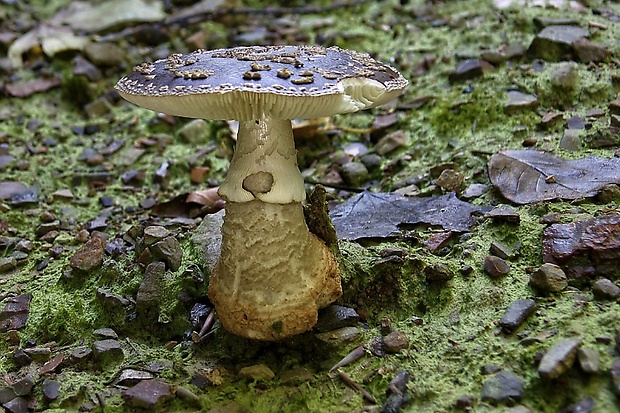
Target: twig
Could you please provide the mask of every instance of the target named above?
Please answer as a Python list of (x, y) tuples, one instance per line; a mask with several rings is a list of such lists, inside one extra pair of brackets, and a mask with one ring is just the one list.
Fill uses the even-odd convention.
[(142, 24), (124, 29), (120, 31), (106, 35), (97, 37), (97, 41), (105, 42), (114, 40), (132, 35), (150, 27), (185, 26), (202, 22), (206, 20), (211, 20), (228, 15), (251, 15), (278, 16), (290, 14), (319, 14), (328, 12), (342, 8), (349, 8), (356, 7), (369, 1), (370, 0), (353, 0), (348, 2), (338, 2), (325, 6), (317, 6), (309, 5), (297, 7), (276, 7), (254, 8), (245, 7), (239, 8), (221, 8), (214, 10), (209, 10), (198, 12), (189, 16), (178, 13), (165, 19), (161, 22)]
[(364, 346), (363, 345), (356, 348), (347, 355), (331, 368), (329, 372), (333, 371), (349, 364), (363, 357), (366, 353)]
[(347, 374), (340, 370), (338, 370), (339, 377), (345, 382), (348, 386), (357, 391), (362, 395), (364, 399), (373, 404), (377, 404), (377, 402), (372, 395), (358, 384), (351, 379)]

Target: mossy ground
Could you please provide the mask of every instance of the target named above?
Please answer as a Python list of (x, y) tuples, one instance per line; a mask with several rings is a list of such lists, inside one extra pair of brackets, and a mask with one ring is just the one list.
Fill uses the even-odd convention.
[[(600, 338), (613, 338), (619, 326), (620, 310), (617, 303), (593, 301), (590, 291), (580, 292), (591, 301), (579, 306), (573, 290), (538, 299), (538, 310), (517, 333), (505, 335), (497, 324), (507, 306), (517, 299), (537, 296), (528, 285), (529, 270), (541, 264), (542, 215), (561, 211), (565, 223), (618, 209), (618, 201), (555, 202), (515, 207), (521, 217), (520, 224), (481, 222), (467, 239), (454, 241), (446, 254), (434, 255), (422, 243), (434, 229), (420, 228), (411, 239), (363, 244), (341, 242), (340, 249), (345, 270), (343, 304), (354, 306), (365, 316), (368, 329), (357, 342), (335, 346), (324, 344), (309, 334), (278, 344), (251, 343), (219, 331), (200, 346), (181, 341), (188, 311), (177, 303), (181, 283), (172, 281), (158, 323), (146, 325), (106, 312), (96, 298), (95, 289), (103, 286), (116, 294), (134, 297), (143, 275), (131, 254), (106, 261), (103, 268), (77, 282), (63, 279), (71, 253), (79, 247), (73, 236), (85, 223), (101, 214), (100, 196), (114, 197), (116, 205), (105, 232), (112, 237), (124, 234), (131, 226), (147, 221), (148, 211), (138, 207), (149, 196), (161, 202), (200, 188), (188, 180), (192, 155), (204, 149), (212, 181), (222, 181), (233, 143), (224, 122), (210, 122), (210, 134), (197, 147), (182, 141), (177, 132), (188, 120), (167, 123), (151, 112), (118, 101), (106, 115), (89, 118), (74, 103), (107, 94), (125, 69), (106, 69), (106, 79), (91, 84), (86, 96), (75, 93), (84, 84), (72, 83), (69, 59), (56, 57), (45, 70), (63, 74), (63, 87), (23, 99), (1, 97), (0, 105), (7, 118), (0, 123), (0, 131), (7, 134), (12, 156), (28, 160), (28, 169), (8, 168), (0, 171), (1, 181), (15, 180), (38, 189), (40, 200), (35, 206), (12, 207), (0, 216), (12, 228), (11, 235), (32, 240), (36, 246), (27, 263), (11, 273), (0, 275), (1, 296), (31, 292), (33, 296), (27, 328), (19, 332), (20, 345), (56, 343), (67, 348), (91, 345), (95, 328), (114, 327), (121, 333), (126, 356), (122, 364), (64, 368), (58, 377), (62, 383), (61, 398), (49, 406), (51, 411), (72, 411), (89, 402), (97, 403), (95, 393), (107, 401), (105, 411), (127, 411), (119, 390), (109, 386), (120, 367), (161, 363), (163, 380), (191, 389), (198, 396), (201, 409), (230, 405), (256, 412), (361, 412), (365, 406), (361, 396), (327, 373), (328, 368), (358, 345), (376, 337), (381, 319), (387, 317), (412, 340), (409, 350), (382, 358), (368, 355), (345, 370), (380, 401), (397, 368), (411, 371), (407, 412), (454, 412), (456, 398), (474, 396), (474, 411), (506, 411), (506, 405), (494, 406), (478, 400), (485, 379), (480, 368), (493, 363), (525, 378), (524, 404), (537, 412), (555, 411), (590, 395), (596, 402), (597, 411), (612, 412), (620, 408), (607, 372), (615, 355), (612, 346)], [(431, 95), (430, 103), (419, 109), (399, 110), (396, 126), (408, 134), (408, 145), (385, 159), (386, 164), (401, 156), (408, 156), (399, 168), (379, 176), (379, 187), (386, 192), (407, 176), (426, 174), (434, 164), (451, 161), (465, 175), (466, 183), (489, 183), (485, 170), (488, 155), (500, 149), (519, 149), (524, 137), (536, 136), (540, 147), (568, 157), (611, 156), (613, 149), (587, 147), (571, 153), (556, 149), (563, 133), (558, 126), (539, 131), (540, 113), (531, 109), (514, 114), (505, 113), (506, 91), (515, 88), (539, 96), (541, 111), (563, 111), (564, 119), (596, 108), (604, 110), (620, 91), (617, 65), (610, 63), (620, 55), (620, 25), (591, 12), (579, 13), (567, 9), (515, 7), (499, 12), (486, 0), (436, 2), (408, 1), (367, 2), (361, 6), (336, 10), (326, 24), (316, 24), (328, 15), (298, 16), (300, 31), (310, 42), (321, 41), (369, 53), (400, 68), (411, 83), (400, 102)], [(447, 76), (458, 64), (457, 55), (477, 57), (481, 49), (495, 49), (507, 44), (529, 45), (535, 34), (534, 17), (573, 17), (585, 27), (594, 22), (608, 29), (595, 31), (593, 39), (609, 46), (612, 56), (606, 65), (574, 64), (578, 81), (574, 89), (558, 97), (549, 75), (567, 62), (545, 64), (541, 72), (533, 71), (527, 58), (502, 65), (472, 81), (450, 84)], [(552, 384), (541, 381), (536, 372), (536, 359), (559, 339), (579, 335), (586, 346), (600, 351), (602, 374), (584, 376), (575, 367)], [(347, 130), (368, 128), (379, 111), (336, 116), (333, 123), (346, 130), (331, 139), (332, 148), (313, 162), (324, 169), (330, 166), (329, 152), (368, 138)], [(283, 385), (278, 379), (254, 382), (235, 378), (239, 368), (264, 362), (277, 373), (300, 366), (313, 373), (313, 380), (299, 385)], [(35, 231), (44, 210), (68, 218), (75, 224), (52, 243), (65, 249), (39, 271), (36, 265), (50, 257), (47, 244), (36, 240)], [(494, 281), (482, 271), (482, 262), (493, 240), (519, 250), (510, 260), (510, 275)], [(78, 159), (85, 146), (103, 146), (116, 139), (126, 139), (124, 149), (106, 158), (102, 166), (89, 166)], [(123, 164), (122, 155), (136, 140), (154, 137), (167, 139), (167, 144), (150, 146), (134, 164)], [(195, 371), (211, 371), (218, 366), (223, 368), (222, 384), (201, 390), (188, 383)], [(442, 285), (428, 285), (422, 268), (438, 263), (446, 264), (456, 276)], [(185, 265), (171, 276), (180, 278), (190, 262), (203, 262), (189, 243), (190, 228), (180, 226)], [(37, 18), (46, 19), (67, 1), (45, 2), (32, 0), (23, 12), (34, 11)], [(200, 26), (211, 35), (214, 47), (228, 46), (226, 24), (216, 21)], [(0, 372), (16, 372), (8, 340), (0, 340)], [(148, 179), (140, 186), (124, 185), (118, 176), (131, 169), (145, 170)], [(113, 179), (101, 187), (87, 184), (79, 172), (112, 172)], [(401, 263), (382, 263), (379, 252), (388, 246), (407, 251)], [(140, 49), (131, 46), (131, 40), (121, 39), (118, 44), (131, 51), (126, 58), (127, 68), (142, 61)], [(173, 164), (164, 184), (153, 184), (152, 174), (164, 159)], [(194, 411), (197, 405), (178, 399), (164, 406), (165, 411)], [(492, 190), (473, 202), (484, 206), (506, 202)], [(620, 13), (618, 2), (590, 1), (589, 10), (606, 7)], [(173, 28), (174, 48), (181, 47), (187, 28)], [(70, 128), (97, 125), (94, 135), (78, 136)], [(71, 188), (73, 200), (64, 200), (51, 196), (56, 190)], [(415, 68), (425, 55), (434, 55), (434, 63), (420, 72)], [(34, 79), (35, 71), (23, 70), (13, 73), (14, 79)], [(432, 21), (416, 18), (426, 8), (433, 8)], [(12, 15), (15, 11), (7, 3), (0, 5), (0, 15)], [(26, 126), (29, 120), (42, 120), (42, 126), (31, 132)], [(181, 342), (167, 351), (163, 346), (169, 339)], [(110, 266), (114, 266), (114, 283), (105, 278)], [(469, 265), (475, 270), (463, 276), (458, 270)], [(519, 337), (542, 337), (526, 345)], [(424, 325), (413, 324), (411, 316), (422, 317)], [(46, 137), (57, 140), (55, 147), (44, 144)], [(30, 151), (28, 147), (48, 147), (46, 152)], [(245, 22), (260, 26), (260, 16)]]

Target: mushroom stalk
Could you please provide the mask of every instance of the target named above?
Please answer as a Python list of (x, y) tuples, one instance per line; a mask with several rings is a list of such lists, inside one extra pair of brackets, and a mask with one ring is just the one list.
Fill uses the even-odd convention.
[(237, 202), (245, 202), (258, 199), (264, 202), (283, 204), (294, 202), (302, 202), (305, 198), (305, 189), (303, 179), (297, 166), (297, 155), (290, 120), (264, 118), (258, 120), (240, 121), (236, 146), (226, 179), (219, 189), (218, 193), (228, 201)]
[(226, 329), (238, 335), (260, 340), (276, 340), (307, 331), (316, 323), (318, 310), (337, 299), (342, 294), (338, 266), (332, 253), (317, 237), (309, 232), (305, 222), (301, 202), (305, 197), (303, 179), (298, 169), (290, 120), (261, 119), (240, 122), (237, 144), (226, 180), (218, 192), (228, 200), (222, 231), (222, 243), (220, 257), (211, 275), (209, 287), (209, 296), (216, 306), (220, 320)]

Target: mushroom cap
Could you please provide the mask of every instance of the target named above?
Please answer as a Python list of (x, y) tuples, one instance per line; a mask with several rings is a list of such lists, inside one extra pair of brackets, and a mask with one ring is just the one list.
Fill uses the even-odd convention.
[(250, 120), (264, 117), (278, 119), (311, 118), (358, 111), (380, 105), (397, 97), (409, 82), (392, 67), (378, 62), (367, 54), (331, 47), (302, 45), (298, 46), (257, 46), (210, 50), (199, 50), (185, 55), (174, 54), (165, 59), (136, 66), (133, 72), (119, 80), (115, 87), (126, 100), (148, 109), (173, 115), (193, 118)]

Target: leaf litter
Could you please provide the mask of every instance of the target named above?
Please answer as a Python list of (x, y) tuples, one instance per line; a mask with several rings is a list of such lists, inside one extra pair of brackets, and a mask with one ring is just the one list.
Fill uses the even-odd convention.
[(476, 206), (460, 200), (452, 193), (437, 197), (423, 198), (407, 197), (398, 193), (376, 193), (365, 191), (337, 206), (330, 212), (330, 217), (340, 239), (357, 240), (367, 238), (385, 238), (406, 237), (405, 227), (417, 224), (423, 224), (439, 226), (446, 230), (461, 232), (468, 230), (477, 223), (476, 215), (482, 215), (492, 208)]
[(526, 204), (549, 200), (563, 199), (570, 200), (595, 196), (607, 185), (620, 183), (620, 158), (610, 158), (590, 157), (573, 160), (568, 160), (557, 157), (549, 153), (535, 150), (505, 150), (494, 154), (489, 161), (488, 168), (489, 177), (494, 186), (499, 189), (504, 197), (518, 204)]

